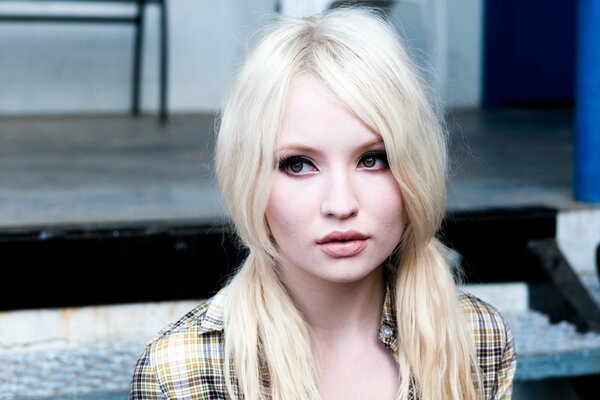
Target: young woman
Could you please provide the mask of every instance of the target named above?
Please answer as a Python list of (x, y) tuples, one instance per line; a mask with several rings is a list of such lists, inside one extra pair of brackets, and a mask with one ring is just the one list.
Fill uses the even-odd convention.
[(496, 310), (482, 301), (457, 291), (444, 246), (435, 238), (444, 214), (446, 170), (445, 138), (418, 73), (387, 22), (370, 10), (344, 9), (316, 17), (280, 21), (265, 35), (242, 67), (222, 116), (216, 151), (216, 171), (224, 199), (248, 257), (227, 287), (151, 340), (139, 361), (133, 377), (131, 399), (266, 399), (289, 400), (322, 399), (509, 399), (516, 360), (510, 331)]

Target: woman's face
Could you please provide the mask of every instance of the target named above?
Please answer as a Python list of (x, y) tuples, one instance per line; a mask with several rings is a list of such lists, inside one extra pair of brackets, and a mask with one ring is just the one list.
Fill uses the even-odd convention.
[(276, 146), (276, 155), (279, 165), (274, 177), (266, 213), (267, 220), (282, 257), (280, 271), (286, 284), (350, 283), (360, 281), (374, 272), (391, 253), (399, 242), (404, 229), (403, 206), (400, 188), (387, 165), (385, 147), (381, 137), (371, 130), (350, 112), (315, 77), (304, 75), (294, 81), (289, 93)]

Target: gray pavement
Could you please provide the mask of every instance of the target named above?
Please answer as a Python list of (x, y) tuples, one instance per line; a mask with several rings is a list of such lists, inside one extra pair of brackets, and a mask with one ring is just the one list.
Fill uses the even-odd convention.
[(0, 227), (55, 224), (103, 223), (125, 221), (211, 219), (219, 218), (224, 214), (212, 176), (213, 118), (209, 115), (174, 117), (167, 126), (160, 126), (154, 118), (103, 117), (14, 119), (0, 118)]
[(451, 168), (448, 205), (450, 209), (465, 210), (498, 207), (512, 207), (532, 205), (541, 205), (564, 209), (590, 207), (574, 200), (572, 192), (573, 156), (573, 112), (569, 110), (554, 110), (516, 109), (484, 111), (477, 110), (449, 112), (447, 119), (450, 137)]

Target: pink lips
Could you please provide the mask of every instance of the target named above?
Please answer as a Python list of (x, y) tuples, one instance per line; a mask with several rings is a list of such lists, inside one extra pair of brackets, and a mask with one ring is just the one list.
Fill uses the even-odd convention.
[(317, 241), (318, 246), (328, 255), (334, 257), (351, 257), (363, 251), (367, 245), (368, 236), (356, 231), (347, 231), (343, 232), (335, 231)]

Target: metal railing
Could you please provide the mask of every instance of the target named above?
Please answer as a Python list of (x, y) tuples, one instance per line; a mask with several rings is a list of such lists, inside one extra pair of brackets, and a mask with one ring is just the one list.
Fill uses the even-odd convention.
[[(159, 9), (160, 48), (159, 53), (159, 119), (161, 123), (166, 122), (168, 117), (167, 106), (168, 64), (168, 25), (166, 0), (68, 0), (66, 1), (84, 3), (88, 2), (101, 3), (128, 3), (135, 6), (135, 11), (133, 15), (108, 15), (95, 13), (91, 14), (69, 14), (25, 12), (21, 13), (0, 13), (0, 22), (27, 23), (59, 23), (100, 24), (126, 24), (133, 25), (134, 29), (133, 61), (132, 82), (131, 114), (135, 116), (140, 114), (141, 75), (142, 69), (141, 61), (144, 44), (144, 30), (146, 18), (146, 6), (152, 3), (156, 4)], [(43, 3), (58, 2), (54, 0), (42, 0)]]

